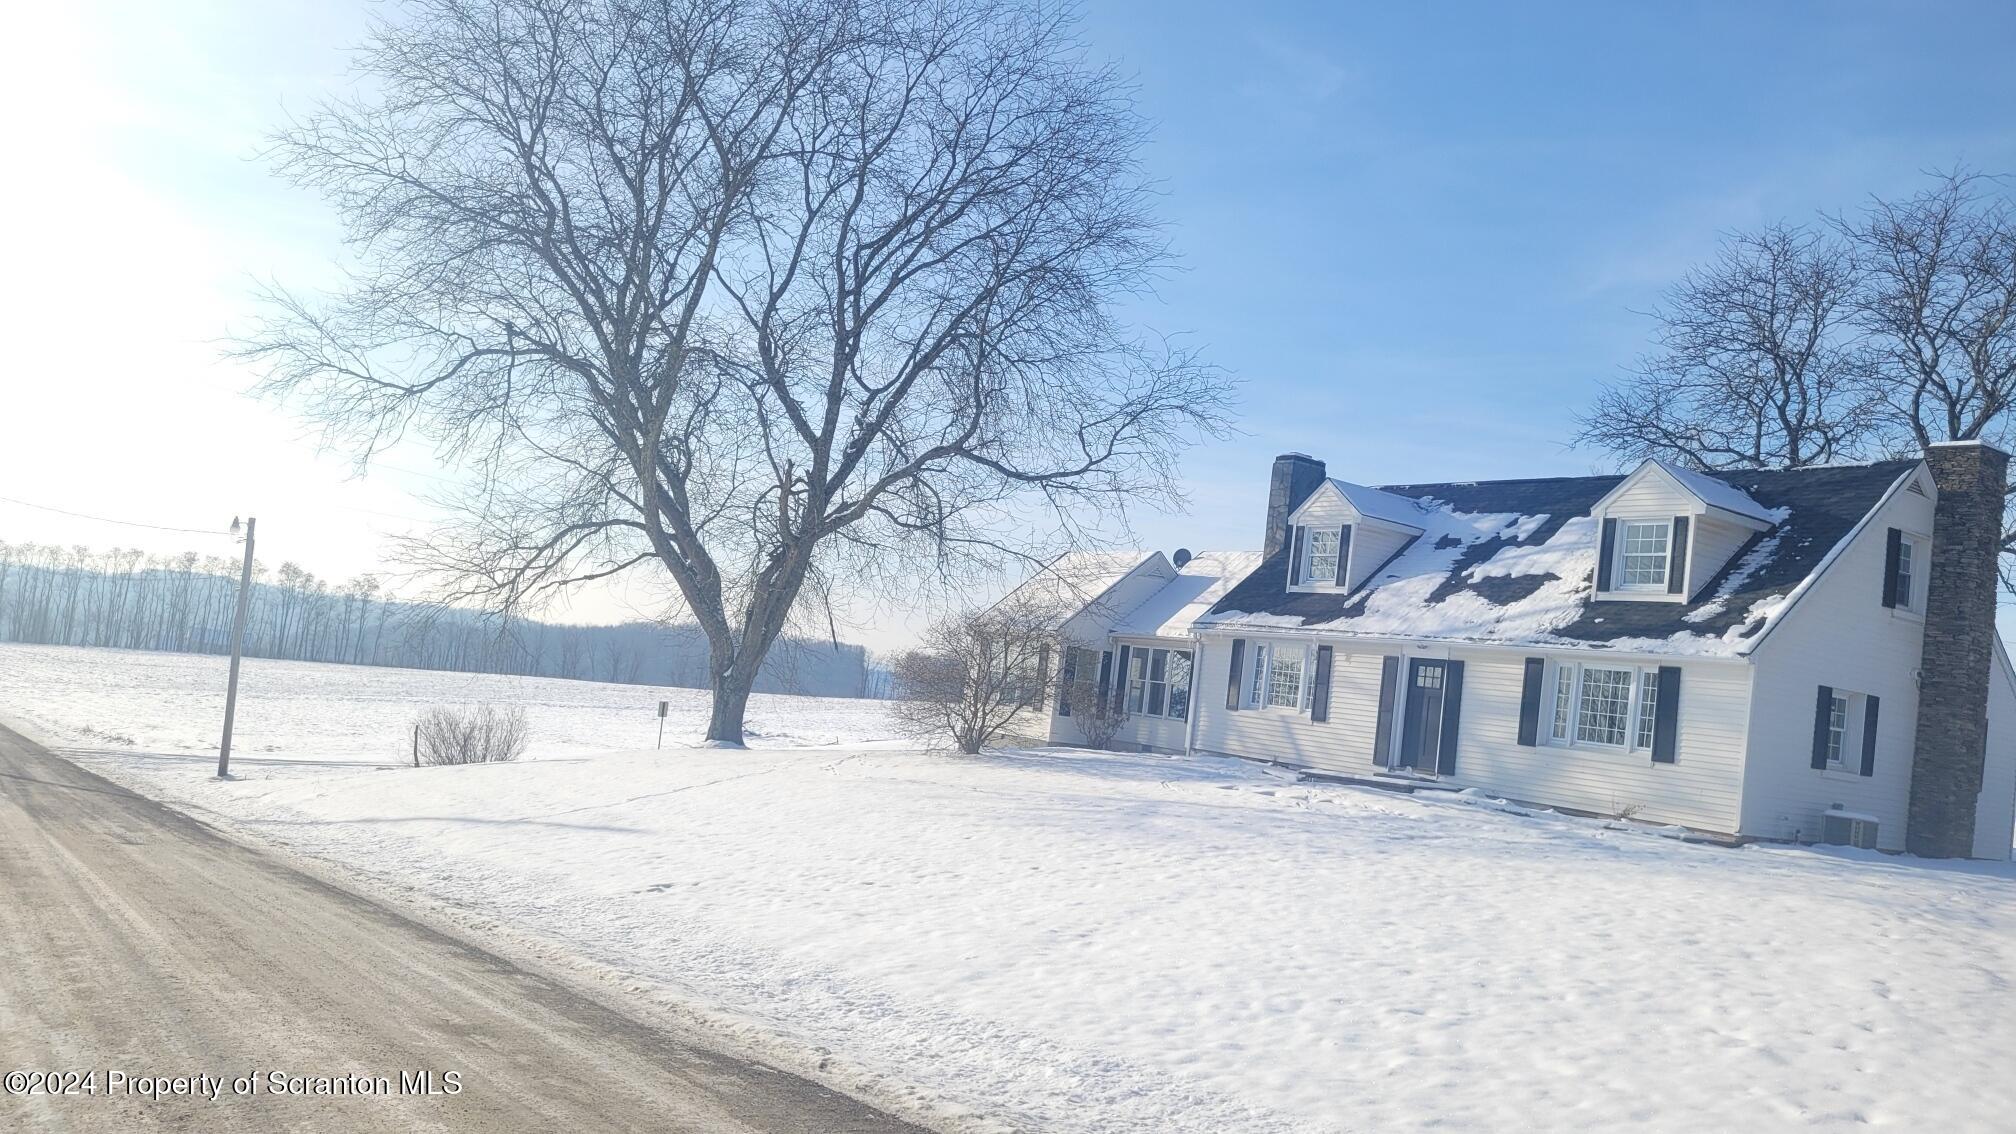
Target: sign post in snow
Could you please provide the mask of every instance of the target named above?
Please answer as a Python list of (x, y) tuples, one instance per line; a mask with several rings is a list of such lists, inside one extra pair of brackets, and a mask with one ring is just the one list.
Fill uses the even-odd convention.
[(657, 748), (662, 751), (662, 743), (664, 722), (669, 710), (669, 701), (661, 700), (658, 704), (658, 731)]

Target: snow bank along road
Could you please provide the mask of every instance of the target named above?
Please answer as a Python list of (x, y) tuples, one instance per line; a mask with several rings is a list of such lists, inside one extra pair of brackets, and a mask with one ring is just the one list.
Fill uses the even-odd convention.
[[(22, 1094), (21, 1078), (10, 1075), (0, 1106), (1, 1129), (408, 1130), (902, 1131), (915, 1129), (811, 1083), (674, 1041), (516, 967), (295, 871), (50, 755), (12, 733), (0, 729), (0, 1073), (98, 1072), (76, 1095)], [(249, 1097), (147, 1098), (142, 1076), (248, 1076), (256, 1070), (264, 1093)], [(274, 1097), (275, 1072), (288, 1076), (385, 1076), (394, 1088), (390, 1097)], [(431, 1071), (434, 1094), (400, 1093), (402, 1076)]]

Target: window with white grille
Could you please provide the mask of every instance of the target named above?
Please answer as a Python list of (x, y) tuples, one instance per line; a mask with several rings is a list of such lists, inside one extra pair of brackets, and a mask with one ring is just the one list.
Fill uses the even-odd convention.
[(1667, 583), (1671, 528), (1671, 521), (1623, 521), (1618, 526), (1618, 585), (1624, 589), (1664, 589)]
[(1266, 706), (1299, 709), (1301, 702), (1303, 667), (1303, 658), (1298, 650), (1269, 650)]
[(1309, 529), (1307, 541), (1307, 560), (1304, 581), (1309, 583), (1332, 584), (1338, 581), (1337, 576), (1340, 542), (1340, 531), (1334, 528), (1326, 529)]

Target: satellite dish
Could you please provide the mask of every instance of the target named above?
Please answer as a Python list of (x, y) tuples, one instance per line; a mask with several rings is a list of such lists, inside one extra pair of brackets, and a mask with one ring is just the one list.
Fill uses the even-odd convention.
[(1193, 559), (1192, 553), (1186, 548), (1179, 548), (1173, 553), (1172, 560), (1175, 567), (1180, 569)]

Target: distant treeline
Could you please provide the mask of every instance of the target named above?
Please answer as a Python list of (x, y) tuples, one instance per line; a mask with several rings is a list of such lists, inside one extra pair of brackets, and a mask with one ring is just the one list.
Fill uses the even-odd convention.
[[(610, 627), (553, 624), (386, 598), (380, 580), (368, 575), (334, 584), (287, 562), (271, 573), (256, 562), (243, 651), (249, 657), (587, 679), (612, 682), (699, 688), (706, 686), (706, 638), (696, 627), (634, 623)], [(201, 653), (228, 653), (241, 563), (218, 556), (176, 555), (0, 542), (0, 641)], [(835, 696), (862, 696), (877, 693), (862, 646), (791, 639), (780, 642), (761, 670), (757, 690)]]

